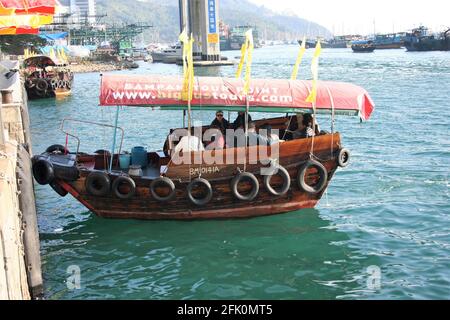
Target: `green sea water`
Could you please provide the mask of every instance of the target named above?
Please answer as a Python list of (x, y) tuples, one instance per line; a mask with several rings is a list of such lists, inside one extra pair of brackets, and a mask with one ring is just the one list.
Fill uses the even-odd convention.
[[(96, 217), (70, 196), (61, 199), (49, 186), (36, 186), (46, 299), (450, 299), (450, 52), (408, 53), (403, 50), (376, 51), (372, 54), (355, 54), (345, 49), (324, 49), (320, 61), (320, 79), (351, 82), (366, 88), (377, 105), (371, 121), (360, 124), (357, 118), (338, 117), (336, 127), (341, 133), (344, 146), (352, 150), (352, 165), (339, 171), (316, 209), (254, 219), (184, 222), (162, 221), (108, 220)], [(100, 76), (96, 74), (76, 74), (72, 97), (62, 100), (43, 100), (30, 102), (34, 154), (42, 153), (50, 144), (64, 144), (66, 138), (59, 130), (61, 119), (72, 118), (113, 123), (114, 109), (98, 107)], [(124, 146), (127, 151), (138, 144), (153, 149), (161, 149), (169, 128), (182, 125), (182, 113), (128, 108), (121, 112), (119, 123), (126, 130)], [(289, 78), (299, 46), (275, 46), (255, 50), (252, 72), (255, 78)], [(70, 128), (82, 136), (81, 151), (88, 152), (111, 148), (111, 131), (81, 126)], [(142, 63), (140, 69), (121, 73), (177, 75), (182, 73), (180, 66)], [(234, 76), (235, 67), (196, 69), (196, 75)], [(299, 75), (303, 79), (311, 78), (309, 65), (314, 50), (308, 50)], [(194, 122), (210, 123), (215, 114), (195, 112)], [(80, 289), (71, 287), (73, 270), (80, 270)], [(330, 126), (330, 118), (322, 115), (319, 119), (323, 130)], [(239, 51), (224, 53), (231, 58), (238, 56)]]

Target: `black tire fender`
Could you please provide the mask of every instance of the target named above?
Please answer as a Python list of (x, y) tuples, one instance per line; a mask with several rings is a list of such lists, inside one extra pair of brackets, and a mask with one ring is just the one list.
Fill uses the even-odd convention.
[[(259, 183), (256, 177), (252, 173), (246, 172), (242, 172), (237, 175), (232, 179), (230, 187), (233, 195), (235, 198), (241, 201), (250, 201), (254, 200), (257, 196), (259, 192)], [(250, 180), (250, 181), (252, 185), (252, 190), (248, 195), (244, 195), (240, 193), (238, 189), (238, 185), (245, 179)]]
[(75, 166), (70, 167), (68, 166), (64, 166), (54, 165), (54, 172), (55, 178), (60, 179), (66, 181), (74, 181), (78, 180), (79, 176), (79, 171), (77, 167)]
[(280, 166), (279, 165), (277, 175), (281, 176), (283, 180), (283, 185), (280, 191), (275, 190), (271, 185), (270, 182), (274, 175), (268, 175), (264, 177), (264, 185), (268, 192), (274, 196), (282, 196), (286, 194), (289, 190), (291, 185), (291, 180), (290, 176), (288, 172), (284, 167)]
[(351, 152), (347, 149), (344, 148), (340, 150), (337, 158), (338, 164), (340, 167), (344, 168), (348, 166), (350, 162)]
[[(166, 177), (161, 177), (152, 181), (150, 185), (150, 191), (153, 197), (154, 198), (158, 201), (162, 202), (166, 202), (170, 201), (174, 199), (176, 195), (175, 185), (172, 180)], [(169, 187), (170, 191), (169, 195), (164, 197), (157, 194), (156, 189), (157, 187), (162, 186)]]
[(51, 183), (55, 178), (55, 174), (53, 166), (50, 162), (45, 159), (39, 159), (32, 165), (33, 175), (36, 181), (41, 185), (46, 185)]
[(57, 182), (54, 181), (50, 183), (50, 185), (55, 192), (62, 197), (65, 197), (68, 193), (62, 186), (57, 183)]
[[(121, 176), (117, 178), (113, 181), (112, 187), (112, 191), (115, 196), (120, 199), (127, 200), (133, 198), (136, 193), (136, 185), (134, 181), (134, 180), (127, 176)], [(121, 185), (124, 185), (122, 184), (127, 184), (130, 190), (126, 193), (122, 193), (120, 190)]]
[[(299, 170), (297, 176), (297, 180), (299, 188), (304, 191), (311, 194), (317, 194), (321, 192), (325, 187), (328, 181), (327, 172), (326, 168), (319, 162), (314, 160), (308, 160)], [(315, 186), (311, 186), (306, 183), (306, 174), (308, 170), (314, 166), (318, 171), (319, 177), (319, 181)]]
[(87, 178), (85, 183), (86, 189), (88, 193), (94, 196), (104, 197), (110, 193), (111, 187), (110, 179), (109, 177), (106, 173), (98, 171), (94, 171), (89, 174)]
[[(210, 183), (208, 180), (201, 178), (197, 178), (193, 180), (192, 180), (187, 187), (187, 192), (189, 200), (195, 205), (199, 206), (203, 206), (209, 203), (212, 199), (213, 195), (213, 191)], [(199, 185), (203, 185), (201, 186), (206, 187), (207, 192), (206, 196), (200, 199), (199, 198), (195, 198), (192, 193), (194, 188)]]

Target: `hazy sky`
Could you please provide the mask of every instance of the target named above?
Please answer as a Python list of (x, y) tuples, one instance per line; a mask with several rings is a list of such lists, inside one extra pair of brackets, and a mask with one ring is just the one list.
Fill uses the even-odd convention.
[(395, 32), (404, 31), (423, 24), (439, 32), (446, 27), (450, 27), (450, 0), (358, 0), (312, 0), (308, 1), (300, 0), (250, 0), (250, 1), (267, 7), (278, 12), (291, 12), (302, 18), (316, 22), (326, 27), (337, 34), (347, 33), (373, 33), (375, 20), (375, 28), (376, 32), (392, 32), (395, 28)]

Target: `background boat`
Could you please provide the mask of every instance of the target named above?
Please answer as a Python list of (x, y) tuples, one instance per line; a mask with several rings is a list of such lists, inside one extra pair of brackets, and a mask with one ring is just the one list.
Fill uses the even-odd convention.
[(431, 34), (427, 28), (423, 26), (419, 26), (421, 27), (412, 30), (412, 32), (407, 34), (405, 40), (405, 46), (408, 51), (450, 51), (450, 29), (437, 35)]
[(361, 40), (359, 41), (353, 41), (351, 47), (354, 52), (369, 53), (373, 52), (376, 48), (375, 44), (370, 40)]
[(47, 56), (41, 55), (28, 58), (23, 63), (22, 70), (25, 80), (25, 86), (29, 99), (50, 98), (60, 96), (70, 95), (74, 76), (68, 65), (59, 62)]

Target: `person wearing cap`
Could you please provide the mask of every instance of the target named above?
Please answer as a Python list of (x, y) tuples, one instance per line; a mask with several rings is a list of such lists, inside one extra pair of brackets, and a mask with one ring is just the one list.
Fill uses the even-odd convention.
[(216, 117), (211, 124), (211, 126), (215, 126), (219, 128), (221, 132), (225, 135), (226, 134), (226, 130), (230, 128), (230, 125), (228, 121), (224, 118), (224, 114), (222, 110), (221, 112), (220, 110), (216, 112)]

